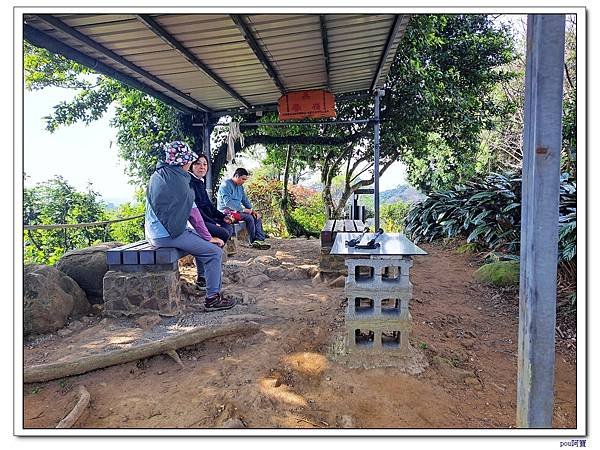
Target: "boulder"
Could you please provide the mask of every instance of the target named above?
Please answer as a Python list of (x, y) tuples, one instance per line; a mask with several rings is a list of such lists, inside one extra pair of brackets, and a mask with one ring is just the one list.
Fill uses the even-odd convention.
[(60, 258), (55, 267), (74, 279), (85, 292), (90, 303), (93, 304), (100, 304), (104, 302), (103, 297), (103, 280), (104, 276), (108, 270), (108, 266), (106, 262), (106, 250), (124, 245), (117, 242), (106, 242), (94, 246), (81, 249), (76, 249), (68, 252)]
[(490, 284), (501, 287), (510, 286), (515, 286), (519, 284), (520, 276), (520, 267), (518, 261), (501, 261), (481, 266), (474, 274), (474, 277), (479, 281), (483, 283)]
[(64, 327), (69, 317), (78, 317), (90, 311), (91, 307), (84, 292), (75, 281), (64, 273), (51, 266), (39, 265), (25, 265), (23, 282), (24, 294), (24, 314), (23, 323), (25, 335), (50, 333)]

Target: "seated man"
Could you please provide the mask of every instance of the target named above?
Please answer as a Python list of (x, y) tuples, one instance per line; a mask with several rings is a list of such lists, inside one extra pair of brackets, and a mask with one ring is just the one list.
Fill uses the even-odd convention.
[(269, 249), (270, 245), (264, 242), (265, 236), (262, 226), (262, 222), (260, 214), (253, 210), (250, 202), (245, 193), (243, 185), (247, 180), (249, 176), (248, 170), (242, 168), (237, 168), (233, 174), (232, 178), (224, 180), (219, 187), (217, 198), (217, 208), (225, 214), (229, 214), (233, 212), (238, 212), (246, 224), (252, 247), (260, 249)]
[[(174, 247), (188, 252), (194, 256), (198, 265), (203, 265), (205, 272), (207, 290), (205, 304), (206, 310), (217, 310), (228, 309), (235, 306), (236, 302), (221, 295), (221, 282), (222, 240), (210, 236), (198, 211), (193, 209), (194, 203), (194, 192), (190, 186), (190, 175), (188, 171), (193, 161), (197, 160), (197, 155), (182, 141), (175, 141), (165, 145), (165, 161), (158, 162), (156, 170), (150, 178), (146, 193), (145, 234), (148, 241), (155, 247)], [(187, 226), (189, 219), (195, 228)]]

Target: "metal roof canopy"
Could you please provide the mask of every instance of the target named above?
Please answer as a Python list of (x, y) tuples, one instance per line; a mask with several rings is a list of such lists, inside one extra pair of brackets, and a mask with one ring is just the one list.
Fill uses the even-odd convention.
[(370, 93), (382, 87), (410, 17), (405, 14), (262, 14), (238, 15), (215, 14), (25, 14), (24, 37), (33, 44), (58, 53), (143, 91), (187, 113), (208, 113), (217, 117), (227, 113), (249, 112), (273, 108), (280, 96), (287, 92), (312, 89), (327, 89), (337, 96), (359, 92)]

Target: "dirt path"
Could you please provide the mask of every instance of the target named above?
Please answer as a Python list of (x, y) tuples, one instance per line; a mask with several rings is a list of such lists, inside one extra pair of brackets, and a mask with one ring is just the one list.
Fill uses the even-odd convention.
[[(232, 423), (232, 417), (248, 428), (322, 428), (345, 427), (376, 428), (507, 428), (515, 426), (516, 397), (518, 301), (515, 293), (500, 292), (478, 284), (472, 280), (472, 258), (438, 246), (424, 245), (430, 256), (416, 258), (412, 271), (414, 294), (411, 309), (414, 324), (411, 343), (425, 352), (430, 366), (419, 376), (406, 375), (395, 369), (352, 369), (332, 361), (327, 354), (332, 341), (344, 331), (344, 288), (331, 288), (324, 284), (312, 285), (310, 279), (271, 281), (249, 291), (253, 304), (236, 306), (239, 314), (247, 311), (264, 316), (259, 334), (217, 338), (179, 352), (186, 368), (181, 370), (167, 356), (159, 356), (56, 381), (24, 385), (24, 427), (42, 428), (55, 427), (74, 404), (78, 385), (85, 385), (91, 395), (91, 405), (76, 426), (87, 428), (210, 428)], [(554, 428), (576, 428), (576, 368), (572, 354), (559, 345), (556, 357)], [(246, 258), (266, 254), (296, 265), (316, 264), (320, 245), (316, 239), (271, 240), (274, 248), (266, 252), (246, 250)], [(26, 357), (32, 357), (56, 344), (56, 339), (26, 350)], [(192, 281), (193, 269), (182, 269), (182, 276)], [(75, 335), (63, 338), (65, 346), (77, 339)]]

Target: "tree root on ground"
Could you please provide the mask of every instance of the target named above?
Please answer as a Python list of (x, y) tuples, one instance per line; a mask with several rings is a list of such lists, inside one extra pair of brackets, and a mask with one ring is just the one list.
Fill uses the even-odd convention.
[[(235, 322), (213, 327), (201, 327), (176, 335), (167, 337), (158, 341), (100, 354), (85, 356), (73, 361), (51, 363), (24, 367), (24, 383), (41, 382), (81, 374), (94, 370), (137, 360), (160, 354), (167, 354), (175, 359), (172, 352), (179, 348), (190, 346), (211, 338), (238, 333), (256, 333), (259, 329), (259, 325), (255, 322)], [(183, 365), (179, 360), (178, 364)]]
[(90, 394), (84, 386), (79, 386), (79, 399), (75, 406), (69, 414), (63, 419), (59, 423), (55, 428), (71, 428), (77, 421), (81, 416), (88, 405), (90, 400)]

